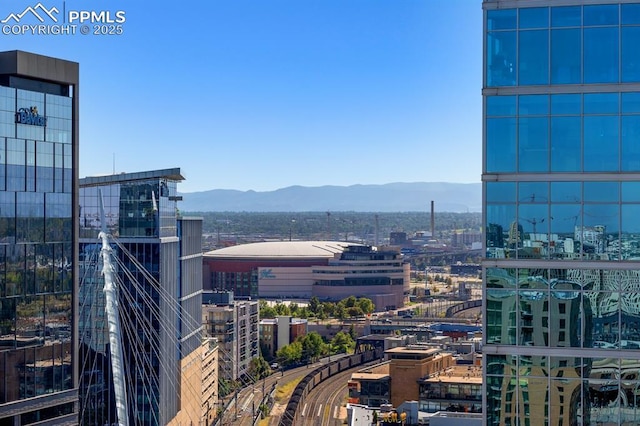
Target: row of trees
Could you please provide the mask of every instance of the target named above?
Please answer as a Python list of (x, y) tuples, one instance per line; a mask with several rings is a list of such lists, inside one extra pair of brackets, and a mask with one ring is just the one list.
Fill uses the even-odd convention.
[(273, 306), (269, 306), (267, 302), (263, 300), (260, 301), (260, 318), (274, 318), (277, 316), (291, 316), (301, 318), (317, 318), (322, 320), (330, 318), (334, 318), (343, 319), (349, 317), (358, 317), (373, 313), (376, 307), (371, 300), (363, 297), (359, 298), (351, 296), (336, 303), (327, 301), (321, 302), (318, 298), (314, 296), (310, 300), (307, 306), (301, 306), (295, 303), (286, 304), (278, 302)]
[(324, 356), (340, 353), (351, 353), (355, 348), (355, 341), (352, 332), (346, 333), (341, 331), (337, 333), (331, 341), (327, 342), (316, 332), (309, 333), (299, 338), (292, 343), (281, 348), (276, 354), (276, 358), (285, 366), (301, 363), (313, 362)]

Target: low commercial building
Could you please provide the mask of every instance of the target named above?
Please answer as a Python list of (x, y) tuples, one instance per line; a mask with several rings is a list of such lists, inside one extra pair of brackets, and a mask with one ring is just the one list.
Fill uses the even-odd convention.
[(479, 363), (458, 365), (452, 354), (437, 348), (413, 345), (405, 347), (398, 347), (385, 351), (388, 361), (375, 367), (361, 370), (353, 374), (348, 385), (350, 403), (367, 405), (371, 407), (380, 407), (389, 402), (394, 407), (400, 407), (405, 401), (418, 401), (419, 412), (432, 413), (443, 411), (465, 413), (480, 413), (482, 406), (482, 371)]
[(308, 322), (306, 319), (294, 318), (290, 316), (280, 316), (270, 319), (262, 319), (259, 324), (260, 336), (260, 343), (262, 355), (265, 359), (271, 360), (276, 356), (276, 352), (284, 346), (293, 342), (298, 338), (307, 334), (307, 326)]

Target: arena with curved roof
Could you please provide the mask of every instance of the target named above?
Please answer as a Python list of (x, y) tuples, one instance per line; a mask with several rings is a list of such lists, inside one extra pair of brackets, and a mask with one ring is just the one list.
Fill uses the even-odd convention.
[(409, 265), (398, 251), (379, 251), (374, 247), (360, 244), (334, 241), (280, 241), (244, 244), (207, 252), (203, 257), (203, 289), (208, 290), (222, 290), (233, 291), (236, 296), (270, 298), (300, 298), (305, 299), (316, 296), (324, 300), (338, 300), (352, 295), (372, 298), (377, 310), (391, 309), (403, 306), (404, 298), (409, 289)]

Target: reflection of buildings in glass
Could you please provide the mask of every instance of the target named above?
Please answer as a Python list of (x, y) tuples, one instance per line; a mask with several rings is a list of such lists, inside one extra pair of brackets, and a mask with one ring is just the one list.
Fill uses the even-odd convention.
[(200, 411), (200, 404), (194, 402), (194, 390), (202, 387), (197, 374), (180, 374), (189, 367), (189, 371), (202, 371), (195, 363), (203, 361), (198, 351), (202, 350), (201, 331), (201, 219), (182, 218), (177, 215), (177, 183), (183, 180), (179, 168), (85, 178), (80, 180), (80, 204), (87, 220), (81, 219), (80, 233), (81, 273), (83, 278), (80, 293), (82, 300), (80, 315), (81, 356), (82, 362), (81, 401), (84, 424), (102, 424), (115, 420), (107, 323), (104, 311), (103, 279), (100, 274), (101, 262), (96, 241), (101, 227), (100, 198), (103, 202), (108, 232), (118, 238), (113, 247), (118, 285), (127, 391), (129, 395), (129, 416), (141, 425), (169, 424), (186, 411), (185, 407), (195, 404)]
[(488, 224), (486, 228), (486, 232), (487, 236), (486, 238), (487, 242), (487, 248), (493, 247), (502, 248), (504, 247), (504, 242), (503, 229), (501, 225), (495, 224)]
[(606, 236), (606, 227), (601, 225), (588, 227), (585, 226), (581, 227), (575, 227), (575, 240), (582, 244), (582, 248), (585, 253), (593, 253), (598, 254), (605, 253)]
[[(504, 245), (507, 255), (502, 256), (487, 232), (487, 259), (482, 263), (486, 286), (485, 327), (487, 425), (527, 424), (534, 425), (640, 424), (638, 367), (640, 363), (640, 295), (640, 268), (629, 260), (638, 258), (638, 218), (640, 214), (640, 186), (635, 176), (640, 170), (638, 144), (640, 137), (640, 74), (636, 67), (640, 54), (629, 47), (640, 44), (640, 4), (623, 1), (604, 4), (571, 0), (560, 5), (550, 0), (532, 3), (484, 0), (485, 20), (483, 119), (485, 223), (510, 229)], [(531, 224), (531, 231), (520, 236), (513, 223)], [(510, 58), (508, 69), (501, 58)]]
[(77, 424), (76, 367), (77, 355), (74, 343), (74, 313), (76, 278), (73, 267), (77, 252), (73, 221), (78, 214), (74, 194), (78, 144), (78, 102), (77, 91), (79, 74), (77, 63), (16, 51), (0, 53), (0, 168), (0, 424), (29, 424), (37, 422), (63, 424)]
[(524, 233), (523, 226), (515, 221), (510, 224), (508, 236), (508, 248), (513, 249), (517, 248), (522, 247), (522, 238)]

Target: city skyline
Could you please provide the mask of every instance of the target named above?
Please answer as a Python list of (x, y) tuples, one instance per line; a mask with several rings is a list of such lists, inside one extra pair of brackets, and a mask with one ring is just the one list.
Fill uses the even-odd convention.
[[(224, 1), (181, 4), (181, 8), (165, 4), (149, 7), (122, 1), (92, 2), (92, 11), (126, 12), (121, 35), (69, 34), (51, 35), (3, 34), (5, 50), (22, 50), (81, 63), (82, 87), (80, 177), (181, 166), (186, 177), (183, 192), (222, 189), (268, 191), (294, 185), (311, 186), (437, 181), (478, 183), (481, 175), (481, 40), (482, 10), (480, 1), (439, 1), (436, 8), (422, 1), (337, 1), (297, 2), (286, 0), (264, 4)], [(0, 7), (0, 21), (37, 5), (36, 1), (20, 1)], [(65, 1), (65, 11), (88, 8), (77, 1)], [(44, 1), (44, 7), (63, 9), (60, 1)], [(178, 142), (180, 150), (168, 149)]]

